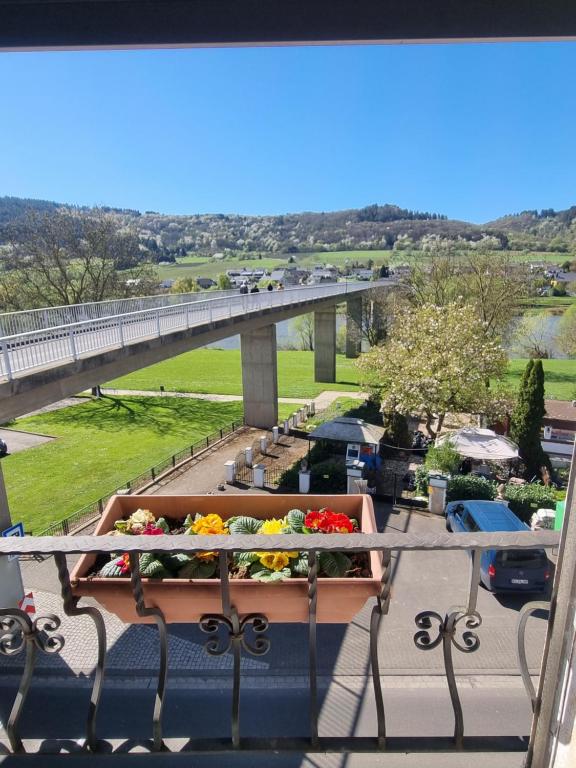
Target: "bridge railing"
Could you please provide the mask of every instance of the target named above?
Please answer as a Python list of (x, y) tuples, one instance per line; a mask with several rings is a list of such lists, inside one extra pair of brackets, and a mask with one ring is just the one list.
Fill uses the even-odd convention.
[(109, 300), (20, 311), (0, 314), (0, 337), (9, 336), (90, 320), (150, 309), (200, 301), (234, 295), (236, 290), (202, 291), (188, 293), (159, 295)]
[(10, 380), (24, 371), (51, 366), (62, 361), (78, 359), (108, 349), (128, 346), (141, 340), (159, 337), (176, 331), (209, 324), (224, 319), (249, 315), (263, 310), (360, 292), (376, 286), (389, 285), (390, 281), (383, 280), (376, 283), (337, 283), (255, 293), (229, 295), (225, 297), (184, 303), (93, 319), (0, 338), (0, 377)]

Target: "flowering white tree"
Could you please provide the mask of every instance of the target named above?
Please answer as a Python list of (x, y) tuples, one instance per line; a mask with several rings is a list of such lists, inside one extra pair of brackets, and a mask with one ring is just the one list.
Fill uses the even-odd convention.
[[(413, 412), (425, 414), (427, 432), (433, 437), (440, 431), (446, 412), (462, 412), (495, 415), (495, 411), (506, 410), (507, 400), (487, 386), (489, 379), (503, 379), (508, 359), (499, 342), (486, 334), (486, 325), (479, 318), (473, 307), (451, 302), (444, 306), (425, 305), (417, 309), (406, 309), (395, 317), (386, 344), (373, 348), (359, 359), (362, 385), (381, 397), (383, 411), (397, 411), (404, 414)], [(431, 425), (436, 417), (438, 421), (435, 431)]]

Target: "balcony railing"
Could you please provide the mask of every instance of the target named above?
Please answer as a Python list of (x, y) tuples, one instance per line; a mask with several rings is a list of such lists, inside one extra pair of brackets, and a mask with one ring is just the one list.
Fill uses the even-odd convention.
[(164, 306), (102, 317), (59, 325), (1, 338), (0, 377), (11, 380), (25, 372), (87, 357), (108, 349), (127, 347), (142, 340), (161, 337), (168, 334), (196, 327), (207, 326), (215, 322), (238, 317), (243, 317), (265, 310), (308, 303), (313, 301), (365, 291), (374, 287), (391, 285), (391, 281), (384, 280), (367, 284), (351, 283), (339, 283), (287, 289), (280, 291), (263, 291), (258, 293), (241, 295), (237, 294), (217, 298), (189, 301), (171, 306)]
[[(559, 534), (551, 531), (517, 533), (416, 535), (408, 533), (325, 535), (292, 535), (288, 546), (287, 535), (149, 537), (145, 536), (83, 537), (0, 539), (0, 554), (53, 556), (58, 574), (66, 617), (88, 616), (93, 622), (98, 651), (96, 670), (86, 714), (85, 742), (76, 742), (77, 735), (69, 734), (63, 721), (60, 732), (41, 734), (41, 748), (46, 751), (85, 749), (107, 753), (114, 750), (112, 737), (96, 729), (106, 665), (106, 623), (100, 610), (93, 606), (79, 606), (79, 598), (73, 595), (66, 555), (129, 552), (131, 565), (130, 592), (138, 616), (148, 618), (157, 625), (159, 658), (155, 705), (148, 733), (147, 751), (207, 752), (232, 750), (325, 752), (386, 751), (392, 752), (466, 750), (525, 751), (528, 738), (467, 735), (452, 655), (475, 653), (482, 641), (482, 618), (477, 608), (481, 553), (487, 550), (550, 548), (558, 546)], [(240, 718), (241, 654), (263, 656), (270, 648), (267, 617), (263, 614), (238, 615), (231, 601), (228, 563), (232, 553), (259, 550), (274, 551), (296, 550), (308, 552), (309, 576), (303, 580), (308, 611), (309, 732), (288, 738), (281, 732), (270, 738), (244, 737)], [(205, 738), (193, 733), (181, 733), (179, 741), (164, 737), (163, 722), (167, 692), (168, 664), (167, 626), (161, 609), (146, 604), (145, 587), (140, 575), (138, 552), (191, 553), (218, 550), (221, 606), (216, 613), (201, 617), (199, 628), (208, 635), (205, 650), (212, 655), (232, 654), (231, 734), (218, 738)], [(470, 581), (465, 604), (447, 608), (443, 614), (431, 610), (419, 611), (414, 618), (414, 630), (403, 640), (426, 653), (442, 645), (444, 666), (453, 713), (453, 738), (412, 736), (404, 738), (386, 736), (386, 699), (381, 683), (378, 635), (390, 609), (393, 555), (404, 552), (461, 550), (470, 553)], [(368, 631), (370, 670), (376, 716), (373, 736), (322, 736), (319, 732), (317, 619), (318, 597), (318, 553), (329, 551), (380, 552), (383, 568), (378, 595), (373, 604)], [(67, 639), (58, 633), (60, 618), (55, 615), (40, 616), (33, 621), (23, 610), (6, 607), (0, 611), (0, 654), (8, 655), (25, 654), (24, 671), (5, 726), (10, 750), (14, 752), (28, 751), (29, 743), (20, 731), (20, 720), (32, 680), (37, 651), (58, 654)], [(547, 604), (541, 602), (525, 605), (519, 621), (519, 659), (528, 694), (534, 704), (534, 694), (523, 648), (523, 636), (528, 615)], [(48, 690), (42, 703), (48, 708), (51, 694)], [(122, 751), (130, 749), (130, 740), (124, 740)], [(190, 724), (194, 721), (191, 702)]]

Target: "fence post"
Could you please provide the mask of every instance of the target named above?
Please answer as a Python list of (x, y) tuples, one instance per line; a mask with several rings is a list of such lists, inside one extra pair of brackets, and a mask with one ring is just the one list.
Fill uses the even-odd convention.
[(162, 336), (161, 335), (160, 316), (160, 312), (159, 308), (156, 312), (157, 330), (158, 337)]
[(285, 419), (284, 421), (283, 430), (284, 434), (287, 435), (290, 433), (290, 421), (289, 419)]
[(69, 338), (71, 351), (74, 362), (78, 360), (76, 346), (72, 327), (70, 327), (69, 330)]
[(267, 451), (268, 444), (268, 440), (266, 436), (264, 435), (260, 437), (260, 451), (262, 455), (266, 455)]
[(259, 488), (264, 488), (265, 482), (265, 473), (266, 467), (262, 464), (255, 464), (253, 470), (253, 483), (254, 487)]
[(245, 448), (245, 456), (246, 466), (251, 467), (252, 467), (253, 461), (253, 456), (252, 447), (251, 446)]
[(103, 502), (102, 498), (99, 498), (97, 503), (98, 505), (98, 510), (100, 515), (102, 515), (103, 511)]
[(236, 464), (234, 460), (230, 460), (225, 462), (224, 467), (225, 465), (226, 483), (231, 485), (235, 483), (236, 468)]
[(150, 471), (151, 473), (151, 477), (154, 482), (156, 476), (155, 472), (155, 468), (153, 466)]
[(275, 425), (272, 429), (273, 441), (274, 444), (277, 444), (279, 441), (279, 427)]
[(121, 347), (124, 347), (125, 345), (123, 329), (123, 325), (122, 318), (120, 315), (119, 322), (119, 335)]
[(219, 430), (220, 434), (220, 440), (224, 439), (223, 438), (223, 429), (221, 429)]
[(3, 354), (6, 372), (9, 381), (13, 379), (13, 375), (10, 360), (8, 347), (5, 341), (2, 345), (3, 349)]
[(207, 436), (206, 439), (206, 448), (208, 448), (210, 444), (209, 436)]
[(173, 467), (175, 467), (176, 463), (176, 456), (173, 454), (171, 458), (172, 466)]

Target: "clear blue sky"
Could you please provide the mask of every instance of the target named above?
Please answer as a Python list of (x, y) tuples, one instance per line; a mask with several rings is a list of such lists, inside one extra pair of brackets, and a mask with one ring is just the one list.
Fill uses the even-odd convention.
[(259, 214), (309, 210), (324, 211), (388, 202), (480, 223), (527, 208), (564, 208), (576, 203), (576, 43), (542, 44), (332, 47), (0, 54), (0, 194), (41, 198), (83, 205), (103, 204), (169, 213), (224, 212)]

